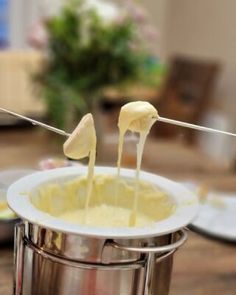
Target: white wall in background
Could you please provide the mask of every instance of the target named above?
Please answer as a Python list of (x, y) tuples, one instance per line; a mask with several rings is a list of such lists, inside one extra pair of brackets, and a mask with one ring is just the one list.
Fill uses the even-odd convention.
[[(201, 58), (213, 59), (218, 60), (222, 63), (222, 72), (219, 81), (218, 87), (215, 94), (215, 99), (221, 107), (220, 113), (212, 119), (211, 113), (204, 123), (220, 128), (227, 129), (236, 132), (236, 53), (236, 19), (235, 15), (236, 7), (236, 0), (166, 0), (166, 16), (164, 29), (165, 41), (162, 45), (165, 56), (167, 58), (175, 54), (183, 54)], [(201, 146), (211, 155), (220, 156), (229, 161), (236, 156), (235, 148), (236, 144), (235, 140), (231, 138), (222, 137), (199, 134), (200, 138), (204, 142), (205, 146)]]
[(10, 11), (9, 15), (10, 21), (10, 47), (13, 49), (20, 49), (29, 48), (28, 42), (27, 40), (30, 28), (34, 22), (38, 20), (42, 16), (46, 16), (51, 14), (58, 10), (62, 1), (68, 1), (66, 0), (9, 0), (10, 4)]
[(165, 47), (164, 45), (166, 41), (165, 38), (166, 38), (165, 31), (166, 20), (167, 8), (167, 1), (165, 0), (146, 0), (144, 1), (140, 1), (147, 9), (150, 15), (150, 19), (152, 24), (154, 25), (157, 31), (158, 36), (157, 37), (157, 41), (155, 45), (156, 51), (156, 52), (162, 61), (165, 57)]
[[(167, 4), (166, 0), (149, 0), (137, 1), (133, 0), (133, 2), (142, 5), (147, 11), (150, 18), (150, 23), (153, 24), (154, 28), (157, 32), (157, 38), (156, 43), (152, 44), (154, 48), (154, 51), (162, 61), (165, 57), (165, 46), (162, 45), (165, 44), (165, 28), (166, 16), (167, 12), (166, 10)], [(125, 0), (111, 0), (111, 2), (120, 3), (124, 3)]]
[(221, 0), (167, 0), (167, 11), (165, 31), (165, 41), (163, 50), (167, 58), (175, 53), (186, 54), (202, 58), (210, 58), (218, 60), (222, 63), (223, 68), (216, 94), (216, 98), (221, 102), (222, 107), (227, 114), (234, 120), (235, 130), (236, 132), (236, 122), (235, 118), (236, 102), (236, 19), (235, 15), (236, 7), (236, 0), (229, 0), (225, 1)]
[(27, 39), (29, 29), (32, 24), (38, 17), (39, 11), (37, 6), (39, 1), (40, 0), (10, 0), (10, 9), (9, 13), (10, 25), (10, 47), (13, 49), (21, 49), (28, 48)]

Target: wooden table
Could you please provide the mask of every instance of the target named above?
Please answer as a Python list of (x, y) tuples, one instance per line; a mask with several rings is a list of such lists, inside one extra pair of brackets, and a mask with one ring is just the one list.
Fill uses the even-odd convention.
[[(187, 243), (175, 254), (175, 258), (173, 272), (170, 295), (206, 295), (210, 294), (219, 295), (232, 295), (236, 294), (236, 245), (213, 240), (189, 231), (189, 238)], [(207, 181), (216, 187), (226, 190), (236, 191), (236, 176), (226, 170), (226, 168), (209, 160), (197, 150), (188, 148), (176, 143), (161, 142), (149, 141), (145, 150), (144, 163), (145, 168), (173, 178), (183, 179), (189, 178)], [(22, 129), (17, 131), (13, 130), (1, 131), (0, 136), (0, 168), (3, 169), (13, 167), (37, 168), (37, 163), (42, 159), (52, 155), (62, 156), (61, 145), (61, 141), (56, 138), (52, 138), (50, 134), (34, 129), (26, 130)], [(0, 295), (8, 295), (12, 294), (13, 259), (13, 245), (0, 245)]]

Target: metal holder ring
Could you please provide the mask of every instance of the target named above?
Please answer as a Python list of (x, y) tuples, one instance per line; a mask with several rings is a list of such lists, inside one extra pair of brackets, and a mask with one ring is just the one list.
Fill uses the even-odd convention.
[(118, 243), (114, 241), (109, 241), (108, 245), (113, 247), (114, 248), (119, 250), (123, 250), (132, 252), (147, 253), (163, 253), (175, 250), (184, 244), (184, 243), (187, 239), (187, 234), (185, 230), (182, 229), (178, 231), (180, 238), (175, 242), (171, 244), (162, 246), (144, 247), (139, 247), (125, 246)]
[(143, 260), (139, 260), (132, 263), (125, 263), (121, 264), (115, 263), (107, 265), (106, 264), (98, 263), (81, 262), (76, 260), (65, 258), (63, 258), (54, 254), (46, 252), (42, 249), (36, 246), (30, 241), (27, 238), (23, 237), (22, 240), (25, 245), (34, 252), (45, 259), (49, 260), (55, 263), (59, 263), (60, 264), (77, 268), (85, 269), (106, 270), (122, 270), (139, 269), (146, 262)]

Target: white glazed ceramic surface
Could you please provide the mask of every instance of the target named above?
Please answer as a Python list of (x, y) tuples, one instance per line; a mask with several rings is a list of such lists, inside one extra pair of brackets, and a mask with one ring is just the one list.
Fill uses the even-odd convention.
[[(23, 178), (11, 185), (8, 191), (7, 197), (9, 205), (16, 214), (32, 223), (36, 223), (42, 226), (58, 231), (96, 237), (109, 238), (136, 238), (157, 236), (166, 234), (172, 232), (174, 232), (190, 223), (196, 215), (198, 210), (198, 200), (196, 196), (182, 185), (162, 177), (150, 173), (142, 172), (140, 174), (141, 179), (154, 184), (171, 195), (176, 205), (176, 210), (174, 214), (165, 220), (159, 221), (152, 225), (144, 227), (128, 228), (108, 228), (94, 227), (74, 224), (60, 220), (36, 209), (31, 203), (28, 195), (23, 193), (28, 193), (32, 191), (37, 187), (47, 182), (52, 182), (57, 179), (72, 178), (82, 175), (86, 175), (87, 171), (87, 167), (70, 167), (68, 168), (61, 168), (48, 171), (38, 172)], [(95, 170), (96, 174), (116, 175), (118, 169), (107, 167), (96, 167)], [(135, 170), (122, 169), (121, 176), (126, 177), (135, 177)]]
[[(223, 239), (229, 241), (236, 242), (236, 192), (232, 193), (223, 192), (219, 191), (209, 191), (206, 202), (199, 205), (199, 211), (197, 217), (192, 221), (191, 226), (197, 231), (205, 234), (212, 237)], [(187, 181), (182, 184), (192, 191), (197, 191), (199, 184), (191, 181)]]
[(199, 213), (196, 219), (192, 222), (192, 226), (196, 229), (210, 236), (230, 241), (236, 242), (236, 194), (230, 194), (224, 193), (217, 192), (209, 194), (209, 198), (212, 197), (217, 197), (221, 199), (225, 207), (214, 207), (211, 203), (201, 204), (199, 209)]
[[(29, 169), (10, 169), (8, 170), (4, 170), (0, 171), (0, 201), (5, 201), (6, 203), (7, 191), (8, 187), (13, 183), (19, 179), (27, 175), (31, 174), (36, 171), (35, 170)], [(1, 219), (0, 221), (1, 223)]]
[(24, 176), (31, 174), (37, 171), (30, 169), (10, 169), (8, 170), (4, 170), (0, 171), (0, 187), (6, 187), (6, 188), (12, 184), (12, 183), (21, 178)]

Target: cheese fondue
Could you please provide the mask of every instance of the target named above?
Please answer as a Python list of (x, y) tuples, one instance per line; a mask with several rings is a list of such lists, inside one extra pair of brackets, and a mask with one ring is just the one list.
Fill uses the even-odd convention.
[[(125, 227), (129, 226), (130, 213), (130, 209), (118, 207), (115, 207), (116, 213), (114, 215), (114, 206), (102, 204), (102, 205), (95, 207), (91, 207), (88, 212), (86, 224), (92, 226), (111, 227)], [(79, 209), (74, 211), (65, 213), (60, 215), (60, 219), (73, 223), (78, 224), (83, 224), (83, 209)], [(135, 226), (139, 227), (149, 225), (155, 221), (146, 215), (139, 213), (136, 220)]]
[[(150, 103), (143, 101), (138, 101), (134, 102), (128, 103), (121, 108), (118, 124), (120, 134), (119, 135), (118, 158), (117, 166), (118, 168), (118, 179), (120, 175), (121, 160), (123, 148), (124, 138), (126, 131), (129, 130), (136, 132), (140, 134), (140, 138), (139, 142), (137, 146), (137, 161), (135, 189), (135, 197), (134, 202), (132, 208), (132, 212), (130, 216), (130, 226), (134, 226), (136, 222), (137, 209), (139, 189), (139, 177), (144, 146), (147, 136), (152, 126), (157, 119), (158, 115), (157, 111)], [(117, 188), (116, 199), (119, 194), (119, 188)]]
[[(153, 124), (158, 118), (157, 110), (148, 102), (137, 101), (126, 104), (121, 109), (118, 122), (119, 132), (118, 158), (117, 165), (118, 172), (116, 177), (112, 176), (94, 176), (94, 169), (96, 154), (96, 135), (93, 118), (91, 114), (84, 116), (81, 121), (65, 143), (63, 147), (65, 155), (70, 158), (78, 160), (85, 157), (89, 157), (88, 171), (87, 177), (81, 177), (76, 180), (65, 182), (59, 185), (55, 184), (46, 185), (40, 189), (37, 197), (33, 199), (36, 206), (40, 209), (63, 220), (75, 223), (109, 227), (136, 226), (143, 226), (168, 217), (173, 211), (175, 207), (168, 195), (149, 184), (140, 181), (140, 171), (144, 145), (148, 134)], [(136, 176), (134, 180), (124, 180), (120, 176), (121, 161), (125, 134), (128, 130), (139, 133), (140, 137), (137, 146), (137, 163)], [(114, 188), (115, 190), (115, 205), (114, 202)]]
[[(119, 178), (119, 189), (120, 193), (116, 209), (116, 213), (114, 216), (114, 188), (117, 182), (117, 176), (101, 175), (94, 175), (92, 188), (86, 222), (87, 225), (107, 227), (128, 227), (130, 223), (130, 215), (135, 196), (135, 179), (123, 178)], [(84, 209), (86, 202), (87, 179), (83, 176), (70, 180), (60, 180), (56, 183), (47, 183), (39, 187), (31, 197), (31, 202), (41, 211), (68, 222), (79, 224), (84, 224)], [(139, 194), (138, 211), (135, 226), (140, 226), (151, 225), (155, 222), (169, 217), (175, 211), (175, 205), (170, 196), (153, 185), (143, 181), (139, 181)]]

